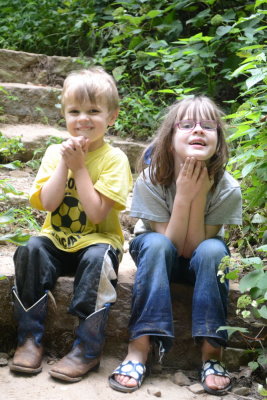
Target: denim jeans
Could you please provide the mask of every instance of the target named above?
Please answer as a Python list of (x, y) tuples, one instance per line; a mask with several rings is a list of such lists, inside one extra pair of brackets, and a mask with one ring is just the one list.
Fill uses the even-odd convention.
[(194, 286), (192, 306), (192, 336), (196, 339), (205, 337), (217, 340), (220, 344), (225, 345), (227, 340), (227, 331), (216, 331), (221, 325), (226, 325), (228, 292), (229, 288), (228, 282), (221, 283), (217, 273), (218, 266), (224, 256), (229, 255), (229, 251), (223, 240), (218, 237), (208, 239), (200, 243), (189, 260), (179, 256), (175, 247), (167, 237), (159, 233), (149, 232), (137, 236), (130, 244), (130, 253), (137, 267), (135, 282), (133, 290), (132, 311), (129, 325), (130, 341), (144, 335), (150, 335), (155, 341), (160, 341), (166, 352), (170, 349), (174, 336), (170, 282), (180, 282)]
[(18, 247), (14, 255), (15, 272), (17, 293), (21, 301), (25, 308), (29, 308), (34, 304), (43, 296), (46, 291), (53, 289), (59, 276), (75, 276), (73, 291), (73, 297), (69, 309), (70, 313), (77, 316), (83, 320), (100, 308), (106, 303), (113, 303), (116, 299), (116, 293), (115, 289), (117, 281), (118, 262), (118, 256), (115, 250), (108, 244), (100, 243), (86, 247), (73, 253), (69, 253), (56, 248), (52, 241), (46, 237), (38, 236), (30, 239), (27, 245)]

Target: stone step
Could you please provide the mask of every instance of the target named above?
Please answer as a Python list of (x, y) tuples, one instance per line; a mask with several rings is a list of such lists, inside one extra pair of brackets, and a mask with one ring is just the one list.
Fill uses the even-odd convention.
[[(70, 136), (66, 129), (46, 124), (8, 124), (0, 123), (0, 132), (5, 136), (9, 138), (20, 137), (23, 144), (27, 151), (19, 155), (15, 158), (25, 162), (31, 160), (33, 157), (35, 150), (45, 149), (45, 144), (53, 137), (64, 139), (68, 139)], [(113, 136), (108, 135), (104, 138), (115, 147), (119, 147), (127, 155), (132, 171), (135, 172), (136, 163), (147, 144), (141, 142), (126, 140)], [(42, 153), (37, 156), (42, 157)]]
[(66, 76), (72, 71), (84, 68), (93, 62), (88, 58), (83, 58), (83, 59), (72, 57), (50, 56), (43, 54), (38, 54), (4, 49), (0, 49), (0, 82), (26, 83), (37, 84), (35, 85), (56, 86), (61, 87)]
[[(198, 368), (200, 364), (200, 351), (191, 338), (191, 320), (192, 288), (188, 286), (179, 284), (172, 284), (173, 308), (175, 335), (174, 349), (164, 358), (164, 365), (180, 369), (187, 369)], [(53, 294), (57, 306), (55, 310), (53, 302), (49, 298), (49, 305), (44, 342), (48, 354), (61, 356), (68, 351), (73, 341), (75, 327), (77, 323), (77, 319), (66, 312), (72, 296), (73, 277), (60, 277), (57, 282)], [(118, 298), (111, 310), (107, 330), (107, 336), (104, 353), (123, 357), (127, 349), (128, 335), (127, 326), (130, 314), (131, 296), (135, 272), (135, 267), (127, 249), (123, 256), (119, 271), (119, 278), (117, 288)], [(5, 266), (1, 268), (0, 274), (5, 274), (6, 279), (0, 281), (0, 302), (1, 306), (0, 321), (0, 350), (6, 352), (12, 352), (16, 344), (16, 326), (13, 316), (11, 290), (14, 283), (14, 269), (11, 255), (0, 254), (0, 265)], [(230, 348), (225, 353), (225, 359), (230, 369), (237, 370), (240, 365), (245, 365), (249, 359), (242, 349), (245, 344), (239, 335), (233, 335), (230, 339), (229, 344)], [(235, 308), (236, 300), (239, 295), (236, 285), (232, 283), (230, 292), (229, 311), (229, 325), (240, 326), (240, 319), (236, 319)]]
[(48, 124), (60, 124), (62, 117), (59, 104), (60, 104), (60, 97), (62, 89), (49, 86), (40, 86), (29, 84), (2, 82), (0, 85), (1, 95), (0, 99), (1, 117), (1, 122), (14, 123), (34, 123), (38, 122)]

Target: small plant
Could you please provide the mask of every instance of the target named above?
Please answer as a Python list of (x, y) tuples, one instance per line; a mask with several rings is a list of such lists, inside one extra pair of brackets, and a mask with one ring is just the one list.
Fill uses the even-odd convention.
[[(22, 230), (16, 226), (16, 221), (15, 214), (9, 211), (4, 211), (0, 213), (0, 241), (5, 242), (5, 241), (20, 245), (26, 243), (29, 239), (29, 233)], [(5, 203), (8, 201), (10, 193), (14, 195), (21, 195), (24, 193), (18, 191), (5, 179), (0, 181), (0, 202), (4, 201)]]
[[(232, 259), (228, 256), (223, 258), (219, 268), (218, 274), (223, 282), (225, 278), (231, 280), (236, 279), (242, 276), (239, 282), (239, 287), (241, 294), (237, 301), (236, 315), (242, 317), (242, 321), (248, 321), (248, 328), (225, 326), (221, 327), (217, 330), (228, 330), (229, 337), (235, 332), (239, 332), (247, 344), (250, 348), (250, 352), (254, 353), (255, 360), (249, 363), (252, 370), (259, 368), (267, 369), (267, 350), (263, 344), (266, 338), (267, 305), (267, 272), (263, 260), (259, 257), (254, 257), (238, 259)], [(251, 318), (254, 320), (253, 326), (258, 328), (258, 334), (253, 336), (249, 333)], [(256, 250), (267, 253), (267, 245), (263, 245)], [(250, 345), (254, 342), (260, 347), (255, 348)]]
[(6, 163), (10, 161), (14, 161), (14, 158), (17, 157), (18, 153), (22, 154), (25, 150), (25, 148), (22, 142), (20, 137), (6, 138), (8, 137), (4, 136), (0, 131), (0, 163)]

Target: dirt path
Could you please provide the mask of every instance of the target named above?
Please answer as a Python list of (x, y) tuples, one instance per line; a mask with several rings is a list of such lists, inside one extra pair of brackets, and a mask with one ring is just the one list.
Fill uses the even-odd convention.
[[(75, 400), (80, 399), (101, 400), (140, 399), (152, 399), (158, 397), (168, 400), (191, 400), (195, 399), (202, 400), (217, 400), (221, 397), (216, 397), (205, 394), (194, 394), (185, 386), (178, 386), (172, 382), (169, 374), (159, 375), (152, 375), (146, 378), (141, 388), (137, 391), (131, 394), (120, 393), (113, 390), (109, 387), (107, 377), (117, 366), (120, 360), (109, 357), (104, 357), (98, 372), (92, 372), (81, 381), (73, 384), (66, 383), (55, 380), (49, 376), (48, 372), (51, 366), (49, 366), (46, 359), (43, 364), (43, 371), (39, 374), (34, 376), (18, 375), (10, 372), (8, 366), (0, 368), (0, 400)], [(225, 400), (235, 399), (226, 395)]]

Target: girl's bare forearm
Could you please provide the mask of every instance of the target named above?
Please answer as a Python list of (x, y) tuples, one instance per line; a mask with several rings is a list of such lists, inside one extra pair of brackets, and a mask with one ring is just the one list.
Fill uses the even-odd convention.
[(183, 250), (187, 234), (190, 215), (190, 210), (191, 206), (190, 202), (185, 199), (182, 199), (177, 196), (175, 199), (171, 217), (166, 229), (165, 234), (173, 243), (177, 249), (179, 255), (181, 255)]
[(182, 255), (186, 258), (191, 258), (193, 252), (202, 241), (205, 240), (205, 221), (204, 216), (206, 201), (206, 196), (198, 196), (192, 201), (191, 205), (190, 214), (188, 224), (188, 228), (182, 252)]

